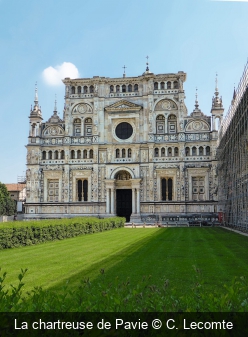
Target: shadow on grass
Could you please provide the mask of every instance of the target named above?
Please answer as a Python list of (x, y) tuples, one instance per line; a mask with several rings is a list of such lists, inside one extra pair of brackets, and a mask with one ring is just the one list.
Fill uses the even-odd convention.
[[(60, 291), (68, 280), (70, 289), (77, 287), (80, 283), (94, 273), (99, 275), (90, 279), (91, 285), (93, 287), (103, 280), (102, 274), (104, 274), (104, 280), (107, 283), (115, 282), (118, 278), (118, 282), (126, 282), (128, 279), (134, 285), (140, 282), (145, 278), (149, 278), (151, 284), (161, 285), (169, 278), (172, 287), (176, 287), (182, 293), (189, 290), (194, 281), (195, 275), (194, 268), (199, 267), (199, 263), (205, 264), (208, 258), (205, 253), (205, 248), (208, 249), (208, 244), (200, 237), (210, 231), (205, 229), (177, 228), (161, 228), (153, 234), (130, 245), (107, 258), (91, 265), (90, 268), (85, 269), (67, 278), (62, 280), (48, 289)], [(136, 229), (126, 229), (130, 231)]]
[[(248, 276), (248, 267), (244, 265), (245, 261), (238, 260), (243, 256), (234, 249), (229, 250), (230, 241), (233, 236), (231, 235), (223, 236), (223, 231), (218, 228), (160, 228), (149, 236), (138, 241), (130, 245), (107, 258), (93, 264), (88, 268), (80, 271), (69, 277), (61, 280), (47, 289), (59, 291), (63, 288), (68, 280), (71, 289), (75, 288), (84, 280), (93, 274), (99, 274), (90, 280), (92, 287), (102, 281), (102, 274), (104, 273), (105, 282), (113, 282), (117, 277), (119, 281), (124, 282), (129, 278), (131, 283), (135, 285), (145, 277), (150, 277), (150, 282), (154, 284), (160, 285), (168, 278), (172, 287), (176, 287), (181, 294), (190, 290), (195, 279), (195, 267), (199, 270), (203, 271), (202, 280), (209, 288), (214, 287), (221, 287), (221, 283), (230, 281), (236, 276)], [(141, 230), (139, 229), (126, 229), (129, 230)], [(236, 244), (234, 239), (233, 245)]]

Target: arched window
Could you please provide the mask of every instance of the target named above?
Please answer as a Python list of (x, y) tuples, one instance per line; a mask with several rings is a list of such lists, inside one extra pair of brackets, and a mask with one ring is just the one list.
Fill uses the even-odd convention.
[(75, 94), (75, 87), (73, 87), (75, 86), (71, 87), (71, 94)]
[(85, 95), (86, 94), (88, 93), (88, 87), (86, 86), (84, 86), (83, 90)]
[(81, 94), (81, 86), (78, 86), (77, 89), (78, 94)]
[(52, 159), (52, 151), (49, 151), (48, 154), (48, 159)]
[(81, 150), (77, 150), (77, 159), (81, 159)]
[(171, 82), (169, 80), (167, 83), (167, 89), (171, 89)]
[(161, 152), (161, 156), (164, 157), (165, 157), (165, 149), (166, 148), (162, 147)]
[(158, 82), (155, 82), (154, 85), (154, 90), (157, 90), (158, 88)]
[(203, 156), (204, 152), (203, 151), (203, 147), (201, 145), (199, 148), (199, 155), (202, 156)]
[(159, 157), (159, 150), (160, 149), (156, 148), (154, 150), (154, 155), (155, 157)]
[(165, 89), (165, 83), (163, 82), (161, 82), (160, 87), (161, 89)]
[(85, 150), (87, 149), (83, 150), (83, 158), (86, 159), (87, 159), (87, 150)]
[(54, 153), (54, 159), (58, 159), (58, 152), (57, 149)]
[(85, 136), (89, 136), (92, 135), (92, 119), (90, 118), (86, 118), (85, 120), (84, 127), (85, 125), (84, 130), (84, 134)]
[(131, 158), (132, 154), (132, 152), (130, 148), (128, 150), (128, 158)]
[(122, 158), (125, 158), (126, 157), (126, 153), (125, 149), (122, 149)]
[(170, 146), (168, 149), (168, 156), (171, 157), (172, 155), (172, 148)]
[(171, 133), (176, 133), (177, 131), (177, 119), (175, 115), (170, 115), (168, 118), (168, 132)]
[(90, 93), (94, 93), (94, 86), (92, 84), (90, 87)]
[(110, 92), (114, 92), (114, 86), (112, 84), (110, 87)]
[(128, 86), (128, 92), (132, 92), (132, 85), (130, 83)]
[(45, 160), (46, 160), (46, 151), (43, 151), (42, 154), (42, 159)]
[(73, 123), (73, 129), (74, 127), (73, 135), (76, 136), (81, 136), (81, 120), (80, 118), (76, 118)]
[(208, 145), (206, 148), (206, 155), (209, 156), (210, 156), (210, 147)]
[(120, 156), (120, 150), (118, 149), (116, 149), (116, 158), (119, 158)]
[(122, 92), (126, 92), (126, 85), (122, 85)]
[(120, 86), (118, 84), (116, 87), (116, 92), (120, 92)]
[(178, 87), (178, 82), (176, 81), (173, 82), (173, 87), (174, 89), (178, 89), (179, 85)]
[(89, 152), (89, 158), (92, 159), (93, 159), (93, 152), (92, 148)]
[(195, 146), (192, 148), (192, 155), (195, 156), (197, 155), (197, 150)]
[(191, 148), (187, 147), (185, 149), (185, 154), (186, 156), (190, 156), (190, 149)]
[(71, 150), (71, 159), (75, 159), (75, 151), (73, 150)]
[(156, 133), (159, 134), (164, 134), (165, 128), (165, 117), (162, 115), (158, 115), (156, 119)]
[(174, 151), (174, 155), (177, 156), (178, 156), (178, 147), (175, 147)]
[(138, 84), (135, 84), (134, 87), (134, 91), (138, 91)]
[(65, 153), (63, 149), (61, 152), (61, 159), (64, 159), (65, 157)]

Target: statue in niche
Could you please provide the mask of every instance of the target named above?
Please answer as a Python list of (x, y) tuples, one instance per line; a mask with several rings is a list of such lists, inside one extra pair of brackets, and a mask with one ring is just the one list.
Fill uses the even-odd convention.
[(117, 173), (116, 178), (118, 180), (130, 180), (131, 178), (131, 176), (129, 172), (125, 171), (119, 171), (121, 172)]

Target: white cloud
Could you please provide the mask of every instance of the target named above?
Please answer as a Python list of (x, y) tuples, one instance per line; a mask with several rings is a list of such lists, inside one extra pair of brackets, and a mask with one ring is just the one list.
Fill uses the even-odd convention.
[(54, 67), (50, 66), (47, 68), (43, 70), (42, 75), (45, 81), (48, 85), (55, 86), (62, 85), (62, 81), (60, 81), (66, 77), (75, 78), (79, 78), (79, 72), (76, 66), (73, 64), (69, 62), (65, 62), (60, 65), (58, 65)]

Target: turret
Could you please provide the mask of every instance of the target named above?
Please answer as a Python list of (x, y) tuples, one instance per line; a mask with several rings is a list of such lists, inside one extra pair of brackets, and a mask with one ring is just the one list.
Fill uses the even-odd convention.
[(35, 86), (35, 92), (34, 105), (33, 109), (31, 104), (30, 117), (29, 115), (30, 122), (30, 126), (29, 137), (33, 137), (40, 136), (40, 125), (43, 119), (42, 116), (41, 107), (39, 107), (38, 99), (38, 95), (37, 84)]
[[(218, 84), (217, 75), (216, 73), (216, 78), (215, 83), (216, 81), (215, 91), (215, 95), (212, 99), (212, 106), (211, 110), (212, 118), (212, 130), (214, 131), (218, 130), (219, 127), (218, 127), (221, 123), (223, 116), (224, 109), (223, 106), (222, 101), (222, 97), (219, 97)], [(216, 123), (216, 119), (218, 119), (218, 124)]]

